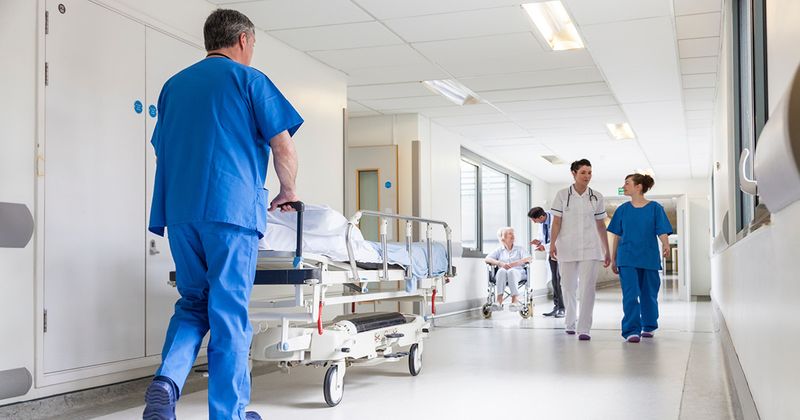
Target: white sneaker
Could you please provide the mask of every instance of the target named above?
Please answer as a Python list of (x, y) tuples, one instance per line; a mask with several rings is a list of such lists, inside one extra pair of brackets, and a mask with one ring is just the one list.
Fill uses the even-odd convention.
[(491, 309), (494, 313), (494, 311), (502, 311), (503, 309), (503, 305), (498, 303), (494, 303), (491, 305)]
[(518, 302), (516, 303), (511, 303), (509, 306), (509, 310), (512, 311), (519, 311), (521, 310), (523, 306)]

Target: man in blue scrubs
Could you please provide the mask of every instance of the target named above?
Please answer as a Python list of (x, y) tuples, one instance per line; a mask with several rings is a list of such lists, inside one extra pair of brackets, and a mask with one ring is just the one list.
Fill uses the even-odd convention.
[(162, 236), (168, 229), (170, 246), (176, 267), (176, 281), (180, 297), (169, 325), (162, 353), (162, 363), (146, 393), (144, 419), (170, 419), (175, 417), (175, 404), (205, 336), (210, 331), (208, 350), (209, 383), (208, 388), (209, 419), (261, 419), (256, 412), (245, 412), (250, 396), (248, 359), (252, 333), (247, 311), (254, 278), (259, 239), (265, 231), (268, 193), (264, 187), (270, 151), (274, 154), (274, 166), (280, 182), (280, 191), (270, 204), (269, 210), (290, 211), (287, 203), (299, 200), (295, 191), (297, 160), (292, 137), (304, 120), (264, 74), (250, 66), (255, 41), (254, 24), (238, 11), (219, 9), (209, 16), (203, 28), (207, 58), (181, 71), (164, 84), (158, 101), (159, 119), (151, 141), (158, 158), (149, 230)]

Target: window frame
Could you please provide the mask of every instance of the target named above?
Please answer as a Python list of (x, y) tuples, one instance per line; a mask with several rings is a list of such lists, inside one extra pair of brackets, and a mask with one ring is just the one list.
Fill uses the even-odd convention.
[[(506, 176), (506, 190), (505, 194), (506, 206), (506, 226), (511, 226), (511, 179), (515, 180), (527, 186), (527, 193), (526, 197), (527, 207), (529, 209), (531, 205), (531, 198), (533, 191), (533, 184), (531, 180), (500, 164), (486, 158), (462, 146), (460, 160), (477, 167), (478, 171), (477, 175), (476, 192), (477, 199), (476, 224), (476, 248), (463, 248), (463, 257), (484, 258), (487, 254), (487, 250), (483, 250), (483, 196), (482, 192), (483, 168), (488, 167)], [(530, 223), (527, 223), (527, 237), (531, 239), (532, 231)], [(530, 253), (530, 244), (527, 244)], [(525, 217), (527, 220), (527, 213)]]
[[(734, 194), (735, 230), (737, 239), (746, 235), (755, 214), (755, 207), (759, 204), (758, 196), (751, 196), (740, 189), (740, 174), (739, 161), (742, 151), (746, 148), (750, 149), (751, 155), (755, 150), (759, 136), (768, 118), (766, 14), (766, 0), (736, 0), (731, 2), (733, 42), (732, 46), (734, 125), (733, 145), (735, 164)], [(748, 89), (747, 95), (748, 103), (742, 104), (742, 95), (744, 86)], [(750, 158), (747, 167), (752, 174), (753, 162)], [(742, 54), (744, 48), (747, 56)], [(748, 134), (743, 136), (745, 129)]]

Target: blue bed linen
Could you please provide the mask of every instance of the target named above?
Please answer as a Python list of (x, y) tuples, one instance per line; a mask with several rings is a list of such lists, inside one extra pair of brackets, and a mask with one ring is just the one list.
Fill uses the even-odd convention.
[[(388, 263), (408, 267), (410, 263), (412, 266), (412, 279), (406, 280), (406, 292), (416, 292), (418, 280), (428, 277), (427, 254), (427, 244), (423, 242), (412, 243), (410, 260), (404, 243), (387, 243)], [(439, 276), (447, 272), (447, 252), (444, 244), (434, 242), (432, 248), (432, 254), (433, 276)], [(380, 242), (372, 242), (367, 242), (382, 256), (382, 248)]]

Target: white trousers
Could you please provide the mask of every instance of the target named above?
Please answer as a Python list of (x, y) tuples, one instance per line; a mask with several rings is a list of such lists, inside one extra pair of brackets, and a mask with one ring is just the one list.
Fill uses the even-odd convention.
[(499, 268), (495, 276), (496, 282), (496, 296), (500, 297), (504, 292), (506, 285), (508, 285), (512, 296), (518, 295), (518, 284), (522, 277), (522, 272), (517, 269), (512, 269), (508, 270), (501, 268)]
[[(566, 313), (565, 318), (565, 329), (575, 331), (579, 334), (584, 333), (588, 334), (592, 325), (593, 309), (595, 301), (596, 281), (601, 262), (596, 260), (584, 260), (586, 261), (563, 262), (558, 263), (561, 280), (561, 284)], [(580, 295), (580, 308), (578, 308), (577, 299)]]

